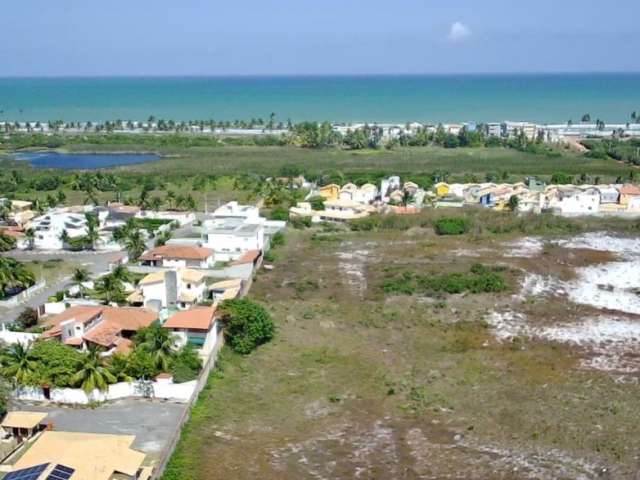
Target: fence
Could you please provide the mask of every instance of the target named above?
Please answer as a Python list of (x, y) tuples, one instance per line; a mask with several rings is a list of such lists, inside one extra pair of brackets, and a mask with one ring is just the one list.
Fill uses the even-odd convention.
[(42, 281), (37, 283), (33, 285), (27, 289), (12, 297), (6, 300), (0, 301), (0, 307), (7, 308), (14, 308), (22, 303), (28, 299), (32, 295), (46, 286), (46, 281), (42, 280)]
[(208, 381), (210, 373), (214, 367), (220, 350), (224, 344), (224, 336), (222, 333), (219, 340), (216, 344), (216, 347), (209, 357), (206, 363), (196, 384), (187, 406), (180, 417), (171, 436), (171, 438), (161, 455), (152, 477), (153, 480), (160, 479), (180, 439), (182, 429), (190, 417), (191, 410), (197, 400), (200, 393)]

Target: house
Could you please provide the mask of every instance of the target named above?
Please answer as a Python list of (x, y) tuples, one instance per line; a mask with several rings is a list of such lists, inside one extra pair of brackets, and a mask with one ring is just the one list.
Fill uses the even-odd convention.
[(599, 212), (600, 196), (599, 191), (595, 188), (591, 188), (587, 190), (583, 191), (574, 187), (568, 186), (567, 187), (559, 188), (552, 193), (549, 199), (549, 207), (561, 214), (570, 215), (591, 214)]
[(319, 188), (319, 194), (326, 200), (336, 200), (339, 198), (340, 190), (340, 186), (333, 184), (329, 184)]
[(45, 431), (22, 455), (15, 463), (10, 473), (6, 474), (5, 480), (60, 480), (64, 479), (75, 480), (109, 480), (113, 478), (138, 479), (146, 454), (130, 448), (136, 437), (132, 435), (92, 434), (72, 432)]
[(175, 347), (180, 348), (187, 344), (194, 345), (206, 354), (210, 353), (216, 346), (221, 329), (217, 321), (216, 311), (216, 307), (198, 307), (193, 309), (176, 313), (167, 319), (162, 326), (167, 329), (172, 333), (175, 340)]
[(259, 208), (251, 205), (241, 205), (236, 201), (231, 201), (219, 207), (213, 212), (212, 217), (216, 219), (237, 219), (249, 223), (259, 223), (263, 220), (260, 216)]
[(534, 191), (540, 192), (544, 191), (546, 187), (546, 183), (534, 177), (527, 177), (525, 183), (529, 189), (529, 190)]
[(204, 274), (200, 271), (182, 268), (182, 269), (167, 270), (150, 273), (139, 282), (138, 289), (126, 298), (130, 304), (151, 309), (157, 312), (165, 308), (177, 308), (182, 310), (190, 308), (204, 300), (205, 288)]
[(147, 251), (139, 257), (140, 265), (168, 268), (192, 268), (207, 269), (214, 267), (214, 251), (209, 248), (202, 247), (194, 245), (167, 244)]
[(236, 278), (238, 279), (230, 279), (216, 282), (208, 286), (209, 297), (216, 303), (237, 298), (242, 290), (242, 279)]
[(341, 200), (348, 200), (357, 201), (355, 197), (358, 191), (358, 187), (352, 183), (347, 183), (340, 190), (338, 198)]
[(367, 204), (373, 203), (378, 195), (378, 190), (376, 186), (370, 183), (366, 183), (361, 186), (357, 191), (355, 195), (354, 200), (360, 203)]
[(620, 195), (619, 200), (620, 205), (628, 207), (636, 197), (640, 197), (640, 189), (638, 186), (631, 184), (626, 184), (619, 187), (618, 190)]
[(292, 219), (297, 218), (312, 217), (315, 213), (310, 203), (308, 202), (298, 202), (295, 207), (290, 207), (289, 212), (289, 217)]
[(434, 190), (437, 196), (440, 197), (444, 197), (448, 195), (450, 190), (449, 184), (448, 184), (444, 182), (439, 182), (434, 185)]
[(206, 220), (203, 225), (202, 230), (202, 242), (204, 246), (214, 250), (216, 261), (229, 261), (238, 259), (246, 252), (250, 250), (256, 250), (263, 251), (265, 247), (265, 226), (261, 223), (248, 223), (236, 218), (230, 218), (226, 219), (220, 219)]
[[(32, 219), (26, 226), (27, 229), (32, 228), (35, 232), (34, 242), (34, 247), (38, 249), (51, 250), (59, 250), (64, 248), (67, 242), (86, 236), (88, 231), (88, 226), (86, 213), (95, 213), (98, 221), (98, 229), (103, 228), (107, 215), (106, 211), (82, 207), (75, 208), (71, 207), (59, 208), (52, 209), (45, 214)], [(66, 236), (66, 241), (62, 236)]]
[(44, 421), (48, 415), (48, 413), (27, 411), (12, 411), (7, 413), (5, 417), (0, 424), (3, 430), (11, 433), (12, 436), (20, 442), (31, 437), (46, 427)]
[(598, 186), (595, 187), (598, 191), (600, 195), (600, 204), (618, 204), (620, 196), (620, 192), (615, 187), (611, 186)]
[(396, 190), (400, 189), (401, 185), (400, 176), (391, 176), (386, 179), (381, 180), (381, 184), (380, 193), (381, 197), (385, 198), (389, 196), (389, 194)]
[(401, 190), (396, 190), (392, 192), (391, 192), (389, 196), (389, 201), (390, 203), (399, 204), (404, 203), (405, 199), (405, 192)]
[(44, 325), (50, 328), (43, 333), (43, 338), (57, 339), (65, 344), (85, 350), (90, 344), (106, 349), (107, 353), (120, 352), (128, 352), (132, 346), (131, 338), (139, 329), (147, 327), (157, 321), (158, 317), (157, 313), (143, 308), (125, 308), (101, 306), (78, 305), (69, 308), (58, 314), (44, 320)]
[(343, 222), (366, 217), (375, 210), (373, 207), (349, 200), (324, 201), (324, 210), (317, 212), (317, 214), (314, 218), (315, 221), (322, 221)]
[(406, 181), (403, 186), (403, 190), (411, 197), (413, 197), (417, 191), (418, 191), (419, 187), (416, 183), (410, 181)]

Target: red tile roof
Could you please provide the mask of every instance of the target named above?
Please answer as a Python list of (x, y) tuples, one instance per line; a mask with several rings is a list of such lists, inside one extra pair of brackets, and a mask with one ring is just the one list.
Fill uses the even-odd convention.
[(214, 255), (214, 251), (208, 248), (185, 245), (166, 245), (154, 248), (144, 253), (139, 259), (143, 261), (161, 260), (165, 258), (172, 258), (190, 260), (204, 260)]
[(627, 184), (622, 186), (619, 190), (620, 194), (629, 195), (640, 195), (640, 189), (638, 186), (631, 184)]
[(249, 263), (254, 263), (258, 259), (261, 254), (261, 250), (248, 250), (239, 258), (232, 263), (232, 265), (237, 265)]
[(215, 317), (215, 307), (198, 307), (190, 310), (178, 312), (167, 320), (162, 326), (169, 329), (209, 330), (210, 329)]

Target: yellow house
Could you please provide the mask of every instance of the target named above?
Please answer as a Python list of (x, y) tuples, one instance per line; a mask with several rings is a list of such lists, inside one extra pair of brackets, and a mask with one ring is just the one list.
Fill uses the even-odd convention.
[(340, 190), (340, 186), (334, 184), (330, 184), (319, 188), (320, 195), (326, 200), (336, 200), (339, 198)]
[(619, 200), (620, 205), (629, 206), (630, 203), (632, 203), (632, 199), (640, 196), (640, 189), (638, 186), (631, 184), (626, 184), (619, 188), (620, 197)]
[(450, 191), (450, 185), (444, 182), (440, 182), (436, 184), (435, 183), (434, 188), (435, 192), (438, 197), (442, 197), (448, 195)]

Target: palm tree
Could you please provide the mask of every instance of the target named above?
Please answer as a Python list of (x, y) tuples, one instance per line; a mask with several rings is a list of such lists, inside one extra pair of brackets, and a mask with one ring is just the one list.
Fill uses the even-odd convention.
[(158, 197), (154, 197), (150, 199), (148, 203), (151, 210), (158, 211), (161, 207), (163, 203), (162, 199)]
[(10, 346), (3, 354), (1, 358), (3, 375), (12, 379), (16, 385), (23, 385), (27, 383), (30, 377), (38, 367), (32, 356), (30, 346), (17, 343)]
[(61, 233), (58, 238), (62, 243), (64, 248), (66, 244), (67, 245), (70, 239), (69, 235), (66, 229), (63, 229)]
[(25, 267), (25, 265), (9, 257), (0, 257), (0, 298), (12, 293), (17, 290), (23, 290), (33, 285), (36, 280), (34, 274)]
[(153, 325), (138, 332), (137, 339), (139, 347), (151, 354), (158, 369), (165, 371), (169, 370), (174, 353), (172, 336), (168, 330), (158, 325)]
[(84, 356), (80, 365), (80, 369), (72, 376), (72, 383), (79, 385), (88, 395), (96, 389), (103, 391), (107, 390), (109, 383), (114, 383), (118, 380), (108, 369), (99, 349), (92, 345)]
[(125, 296), (125, 292), (123, 284), (121, 280), (112, 274), (103, 276), (96, 284), (95, 287), (96, 292), (103, 297), (106, 304), (109, 304), (113, 302), (120, 302), (124, 300)]
[(88, 270), (82, 267), (79, 267), (74, 270), (72, 277), (73, 282), (77, 286), (80, 293), (81, 297), (84, 297), (84, 293), (85, 287), (82, 285), (90, 279), (90, 276)]
[(122, 282), (131, 282), (132, 278), (132, 275), (130, 271), (123, 265), (119, 265), (112, 271), (111, 275)]
[(133, 230), (128, 234), (124, 240), (125, 248), (126, 248), (130, 258), (133, 260), (137, 259), (145, 250), (146, 246), (140, 230)]

